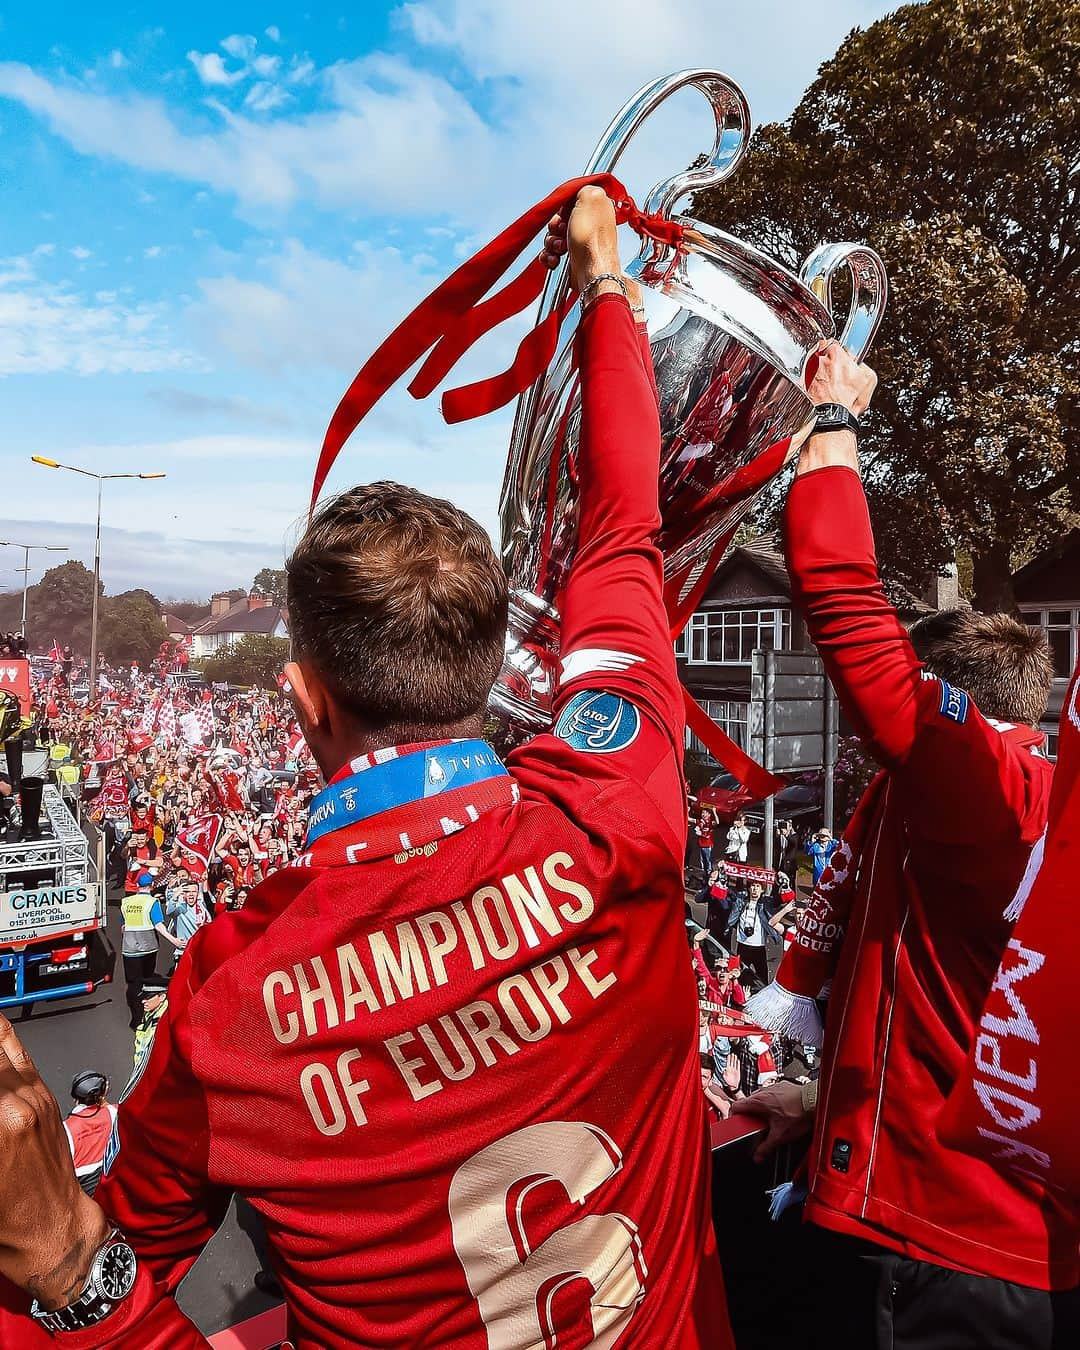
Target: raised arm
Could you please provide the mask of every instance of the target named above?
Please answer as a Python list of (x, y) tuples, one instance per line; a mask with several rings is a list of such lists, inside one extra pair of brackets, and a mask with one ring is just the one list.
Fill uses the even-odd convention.
[[(785, 512), (785, 545), (792, 590), (844, 710), (872, 755), (892, 776), (897, 789), (904, 794), (908, 824), (927, 841), (965, 846), (998, 831), (1026, 834), (1032, 821), (1031, 782), (1017, 756), (1010, 753), (997, 727), (986, 721), (967, 694), (925, 670), (880, 581), (854, 433), (844, 430), (811, 436), (801, 453)], [(877, 378), (834, 342), (823, 354), (809, 394), (815, 403), (840, 403), (858, 415), (866, 409)]]
[[(669, 828), (673, 849), (685, 836), (686, 820), (681, 775), (683, 706), (663, 601), (663, 558), (654, 541), (660, 525), (658, 497), (660, 437), (659, 415), (647, 340), (635, 321), (636, 285), (622, 279), (613, 206), (601, 189), (587, 188), (580, 192), (568, 221), (552, 220), (544, 252), (554, 261), (569, 249), (574, 284), (582, 297), (583, 312), (577, 339), (581, 394), (581, 417), (576, 468), (579, 494), (578, 546), (559, 607), (562, 618), (561, 679), (555, 702), (555, 736), (576, 750), (574, 774), (602, 786), (630, 778), (646, 786)], [(537, 739), (531, 758), (556, 753), (548, 738)], [(527, 755), (514, 759), (515, 772), (525, 775)]]

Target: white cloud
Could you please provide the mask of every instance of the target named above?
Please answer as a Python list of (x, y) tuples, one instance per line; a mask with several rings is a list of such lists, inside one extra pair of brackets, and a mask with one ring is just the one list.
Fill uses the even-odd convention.
[(69, 253), (78, 260), (82, 261), (92, 256), (91, 250), (79, 245), (69, 249)]
[(281, 39), (280, 29), (275, 25), (270, 25), (265, 30), (265, 35), (273, 42), (278, 43)]
[(143, 253), (144, 258), (149, 259), (154, 259), (160, 257), (163, 251), (161, 245), (155, 245), (144, 248)]
[(256, 38), (251, 35), (245, 35), (233, 34), (222, 40), (220, 44), (223, 50), (237, 59), (248, 62), (254, 54), (257, 44)]
[(287, 78), (290, 83), (306, 83), (314, 76), (316, 68), (314, 62), (308, 57), (299, 58), (295, 57), (291, 61)]
[(442, 79), (393, 57), (377, 56), (333, 67), (323, 76), (332, 108), (269, 122), (256, 121), (217, 105), (220, 124), (212, 133), (181, 130), (162, 101), (134, 95), (108, 96), (52, 81), (19, 63), (0, 63), (0, 96), (11, 97), (42, 117), (77, 150), (202, 184), (240, 199), (245, 208), (288, 207), (300, 196), (328, 209), (377, 206), (381, 212), (430, 212), (433, 200), (452, 208), (473, 201), (479, 183), (495, 169), (496, 138), (464, 96)]
[(113, 49), (109, 56), (109, 65), (115, 69), (120, 69), (124, 68), (129, 64), (123, 52), (117, 49)]
[(68, 286), (41, 281), (28, 258), (11, 258), (0, 261), (0, 376), (66, 372), (82, 375), (159, 371), (196, 365), (190, 354), (173, 348), (167, 339), (159, 311), (148, 305), (121, 306), (110, 292), (100, 292), (94, 301), (80, 295)]
[(281, 57), (277, 55), (256, 55), (249, 66), (255, 75), (263, 79), (272, 79), (278, 72), (281, 65)]
[(187, 58), (194, 67), (202, 83), (207, 86), (216, 87), (224, 87), (234, 84), (243, 78), (244, 70), (228, 72), (221, 56), (217, 52), (205, 53), (192, 50), (187, 53)]
[(244, 106), (257, 113), (267, 113), (275, 110), (290, 101), (291, 95), (282, 87), (268, 82), (260, 81), (251, 86), (244, 100)]

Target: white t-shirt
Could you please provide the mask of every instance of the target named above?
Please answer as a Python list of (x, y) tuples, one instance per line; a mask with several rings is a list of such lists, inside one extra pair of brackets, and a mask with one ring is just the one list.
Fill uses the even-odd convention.
[(746, 862), (748, 854), (748, 844), (750, 837), (750, 831), (747, 826), (739, 827), (733, 824), (729, 829), (727, 835), (727, 844), (725, 852), (727, 857), (735, 859), (740, 862)]

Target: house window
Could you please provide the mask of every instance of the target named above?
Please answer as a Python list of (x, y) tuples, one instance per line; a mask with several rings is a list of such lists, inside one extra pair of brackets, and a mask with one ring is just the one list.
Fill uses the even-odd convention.
[(1029, 627), (1042, 630), (1047, 638), (1056, 679), (1067, 680), (1071, 675), (1077, 661), (1080, 632), (1080, 608), (1049, 609), (1024, 607), (1021, 611), (1024, 621)]
[[(703, 700), (701, 706), (717, 725), (743, 750), (748, 750), (748, 703), (730, 700)], [(703, 755), (712, 762), (712, 758), (704, 744), (693, 735), (687, 727), (685, 743), (687, 750), (691, 750)]]
[(719, 611), (700, 611), (692, 615), (675, 648), (677, 655), (684, 655), (690, 665), (701, 664), (749, 665), (754, 649), (789, 649), (791, 640), (791, 616), (789, 610), (772, 608)]

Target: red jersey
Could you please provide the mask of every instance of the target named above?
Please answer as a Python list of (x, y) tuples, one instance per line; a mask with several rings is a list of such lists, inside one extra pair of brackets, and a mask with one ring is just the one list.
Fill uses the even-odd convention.
[(515, 1350), (540, 1345), (721, 1350), (731, 1345), (710, 1219), (707, 1146), (696, 1035), (697, 1007), (682, 918), (685, 821), (682, 698), (661, 599), (662, 558), (652, 541), (657, 530), (658, 418), (646, 352), (623, 297), (600, 297), (582, 319), (581, 542), (563, 600), (563, 666), (555, 733), (538, 737), (508, 759), (516, 799), (406, 846), (366, 847), (362, 826), (346, 826), (334, 835), (356, 860), (326, 866), (317, 846), (194, 937), (170, 987), (169, 1008), (141, 1082), (119, 1112), (119, 1156), (97, 1197), (142, 1258), (137, 1291), (94, 1331), (57, 1336), (60, 1344), (178, 1350), (205, 1344), (163, 1293), (174, 1290), (223, 1217), (232, 1191), (243, 1193), (262, 1215), (298, 1349)]
[(1075, 1258), (1058, 1270), (1047, 1266), (1044, 1218), (1038, 1206), (996, 1168), (944, 1147), (936, 1134), (943, 1106), (972, 1049), (983, 1002), (1008, 944), (1011, 925), (1002, 917), (1045, 824), (1053, 768), (1042, 753), (1042, 733), (986, 719), (966, 694), (924, 671), (879, 582), (865, 498), (859, 476), (847, 467), (827, 467), (796, 478), (786, 508), (787, 556), (793, 587), (843, 708), (871, 753), (889, 774), (883, 804), (858, 867), (853, 906), (830, 996), (806, 1216), (821, 1225), (938, 1265), (1044, 1288), (1058, 1280), (1077, 1283)]
[(1074, 1069), (1076, 984), (1080, 968), (1071, 934), (1072, 910), (1080, 867), (1080, 665), (1065, 699), (1060, 725), (1058, 758), (1045, 838), (1035, 850), (1011, 911), (1021, 911), (983, 1007), (974, 1048), (944, 1112), (940, 1132), (943, 1142), (995, 1168), (1017, 1192), (1028, 1198), (1042, 1217), (1048, 1267), (1066, 1273), (1061, 1287), (1068, 1287), (1080, 1241), (1080, 1153), (1075, 1140), (1076, 1119), (1080, 1113), (1080, 1086)]

